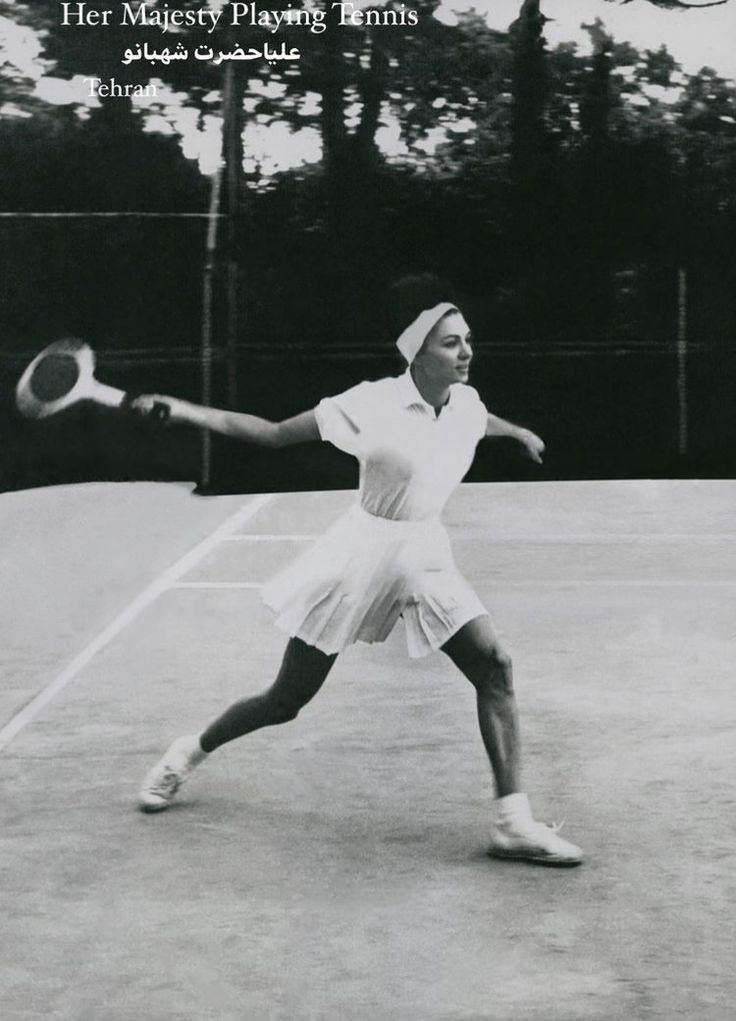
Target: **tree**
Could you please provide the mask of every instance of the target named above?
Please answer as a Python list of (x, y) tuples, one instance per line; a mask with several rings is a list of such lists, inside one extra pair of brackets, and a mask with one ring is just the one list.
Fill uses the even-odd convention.
[[(681, 10), (690, 10), (703, 9), (711, 7), (720, 6), (730, 2), (730, 0), (692, 0), (692, 3), (687, 0), (646, 0), (652, 5), (666, 9)], [(608, 2), (615, 2), (623, 4), (629, 4), (634, 0), (608, 0)]]

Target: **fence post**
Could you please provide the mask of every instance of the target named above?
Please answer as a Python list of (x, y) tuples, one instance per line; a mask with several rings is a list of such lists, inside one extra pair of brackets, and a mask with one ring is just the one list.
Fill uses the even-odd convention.
[[(214, 298), (214, 278), (216, 266), (219, 212), (222, 181), (222, 163), (212, 178), (203, 274), (201, 343), (200, 355), (201, 367), (201, 398), (203, 406), (210, 407), (212, 402), (213, 322)], [(202, 435), (200, 473), (200, 488), (205, 490), (209, 488), (211, 481), (212, 443), (210, 431), (204, 428)]]
[(239, 222), (241, 209), (241, 193), (243, 150), (243, 109), (244, 87), (242, 76), (229, 64), (225, 73), (223, 104), (223, 153), (226, 182), (227, 224), (226, 301), (226, 377), (228, 407), (235, 408), (238, 402), (237, 351), (239, 320), (239, 272), (237, 247)]
[(687, 363), (688, 357), (687, 316), (687, 270), (681, 267), (678, 271), (678, 311), (677, 334), (677, 387), (678, 409), (678, 451), (681, 456), (686, 455), (688, 447), (688, 392)]

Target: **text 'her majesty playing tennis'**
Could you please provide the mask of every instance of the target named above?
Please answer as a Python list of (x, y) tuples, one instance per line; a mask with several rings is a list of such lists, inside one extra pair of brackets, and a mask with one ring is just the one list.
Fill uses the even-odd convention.
[[(82, 27), (109, 26), (114, 23), (124, 27), (157, 28), (162, 32), (185, 27), (201, 27), (211, 34), (219, 27), (260, 27), (276, 33), (282, 26), (305, 28), (314, 33), (320, 33), (326, 30), (326, 12), (324, 8), (307, 9), (288, 7), (281, 10), (260, 9), (257, 2), (235, 2), (219, 10), (201, 8), (186, 10), (171, 7), (167, 4), (155, 6), (145, 2), (136, 5), (126, 2), (119, 4), (119, 21), (114, 22), (112, 9), (95, 9), (85, 2), (61, 2), (60, 25), (65, 26)], [(338, 25), (345, 26), (411, 27), (418, 24), (419, 13), (401, 4), (382, 10), (361, 10), (350, 0), (336, 0), (330, 6), (337, 16)]]

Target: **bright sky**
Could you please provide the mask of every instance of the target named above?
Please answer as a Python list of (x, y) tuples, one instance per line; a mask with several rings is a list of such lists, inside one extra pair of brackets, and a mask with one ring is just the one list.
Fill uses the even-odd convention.
[[(626, 4), (610, 3), (605, 0), (542, 0), (542, 11), (549, 19), (545, 33), (548, 44), (553, 47), (562, 42), (575, 41), (583, 51), (589, 47), (589, 37), (581, 28), (582, 23), (591, 23), (598, 16), (617, 41), (629, 41), (640, 49), (657, 49), (664, 43), (685, 70), (692, 72), (709, 65), (726, 77), (736, 79), (736, 0), (722, 6), (699, 11), (668, 11), (659, 9), (644, 0), (634, 0)], [(80, 80), (70, 83), (43, 75), (45, 69), (39, 58), (40, 44), (34, 32), (0, 17), (0, 58), (8, 58), (22, 73), (36, 82), (36, 94), (45, 101), (57, 104), (75, 102), (95, 106), (99, 100), (88, 98)], [(183, 110), (176, 97), (160, 89), (160, 113), (148, 118), (149, 130), (172, 131), (172, 123), (183, 136), (186, 155), (199, 158), (204, 172), (211, 172), (219, 162), (220, 129), (218, 117), (207, 117), (204, 124), (198, 123), (195, 112)], [(246, 135), (246, 151), (265, 153), (261, 160), (264, 174), (320, 158), (320, 141), (317, 131), (301, 131), (295, 136), (282, 125), (251, 124)], [(444, 0), (439, 12), (441, 19), (451, 22), (455, 11), (473, 9), (486, 15), (490, 27), (505, 30), (518, 14), (521, 0)], [(399, 152), (401, 147), (396, 128), (386, 126), (379, 141), (385, 151)], [(0, 112), (15, 113), (12, 107)]]
[[(736, 1), (701, 11), (662, 10), (644, 0), (634, 0), (628, 4), (611, 3), (604, 0), (542, 0), (541, 7), (543, 13), (552, 20), (546, 26), (545, 34), (550, 47), (569, 40), (587, 41), (588, 36), (580, 31), (581, 22), (590, 23), (599, 17), (617, 41), (631, 41), (637, 48), (658, 49), (663, 42), (687, 72), (699, 71), (702, 66), (711, 66), (724, 76), (736, 79)], [(489, 26), (503, 30), (518, 16), (521, 0), (444, 0), (441, 10), (447, 12), (474, 7), (478, 12), (486, 14)]]

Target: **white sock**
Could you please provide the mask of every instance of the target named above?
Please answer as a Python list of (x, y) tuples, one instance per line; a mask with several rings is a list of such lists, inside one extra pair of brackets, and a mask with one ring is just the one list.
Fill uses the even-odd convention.
[(196, 734), (194, 735), (189, 735), (182, 740), (186, 742), (185, 749), (191, 766), (197, 765), (207, 757), (207, 753), (202, 749), (200, 741), (200, 735)]
[(532, 816), (528, 796), (523, 793), (515, 793), (497, 799), (495, 803), (496, 807), (496, 817), (498, 822), (502, 824), (512, 823), (518, 821), (526, 821), (531, 820)]

